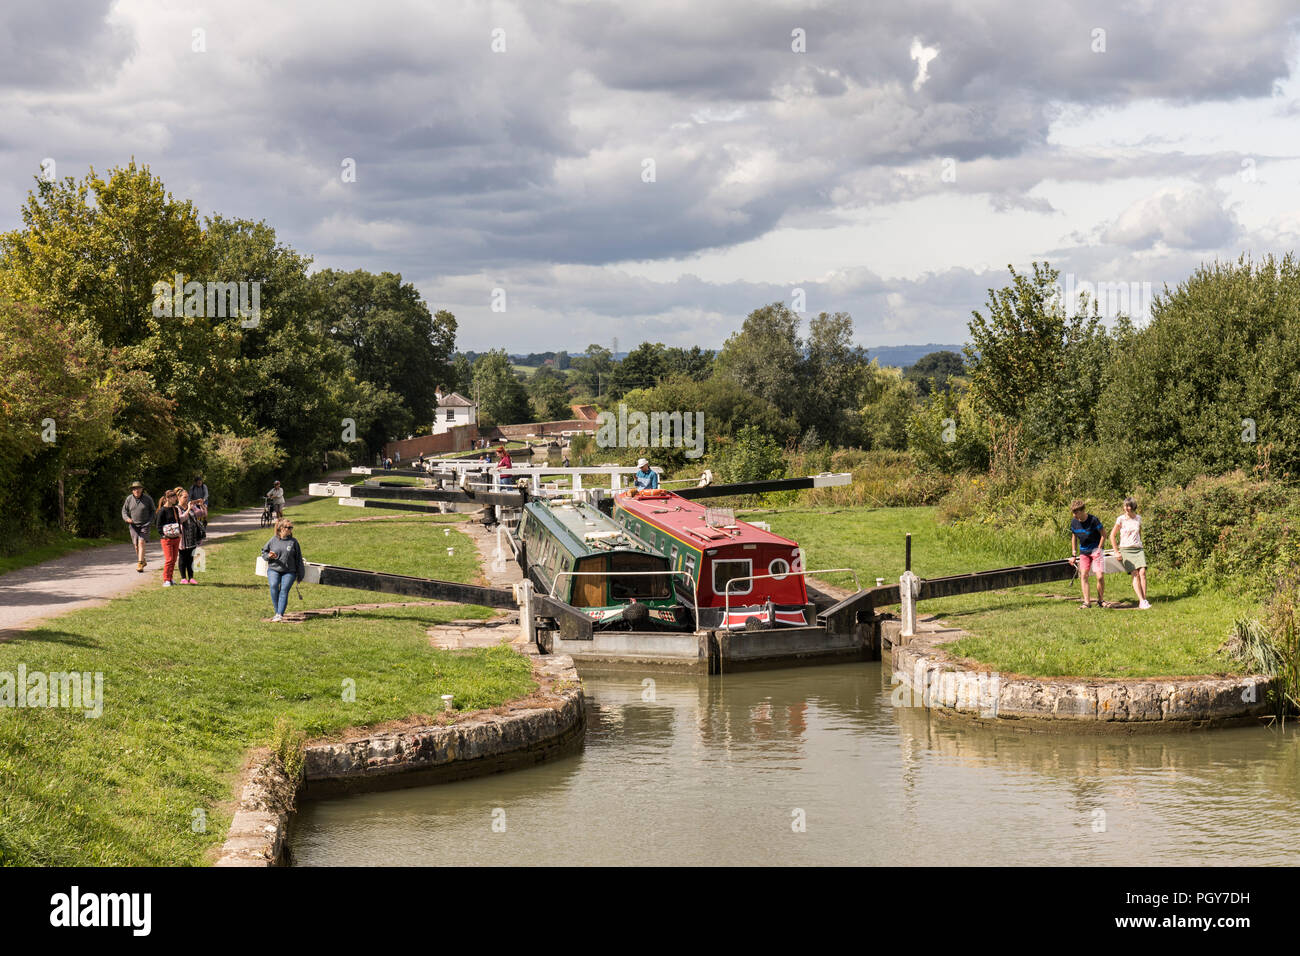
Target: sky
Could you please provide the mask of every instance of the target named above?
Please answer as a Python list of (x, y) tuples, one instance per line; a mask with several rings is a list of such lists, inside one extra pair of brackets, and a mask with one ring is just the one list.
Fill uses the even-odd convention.
[(922, 0), (900, 4), (705, 0), (614, 3), (482, 0), (243, 2), (49, 0), (0, 8), (0, 231), (20, 227), (19, 208), (43, 165), (61, 179), (138, 160), (205, 213), (264, 220), (317, 267), (401, 272), (431, 305), (457, 314), (460, 349), (521, 352), (652, 341), (717, 348), (751, 310), (779, 299), (808, 313), (849, 312), (862, 346), (964, 342), (969, 315), (1016, 270), (1049, 260), (1069, 291), (1104, 282), (1103, 311), (1144, 314), (1152, 295), (1183, 280), (1201, 263), (1290, 252), (1300, 234), (1300, 4), (1275, 0), (1225, 2)]

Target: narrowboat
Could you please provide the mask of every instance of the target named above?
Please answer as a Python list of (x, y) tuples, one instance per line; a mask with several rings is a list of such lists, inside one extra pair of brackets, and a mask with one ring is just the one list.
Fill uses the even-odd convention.
[(672, 572), (667, 557), (614, 522), (611, 518), (587, 503), (534, 500), (524, 504), (516, 536), (522, 544), (520, 559), (530, 580), (542, 592), (565, 602), (589, 615), (595, 628), (645, 631), (693, 629), (690, 607), (680, 598), (673, 579), (684, 575)]
[(665, 555), (671, 567), (690, 581), (691, 593), (681, 595), (693, 605), (698, 628), (727, 629), (760, 626), (804, 626), (816, 624), (815, 609), (808, 601), (800, 549), (796, 542), (735, 518), (729, 509), (710, 508), (664, 490), (630, 491), (617, 494), (613, 500), (613, 518), (620, 527)]

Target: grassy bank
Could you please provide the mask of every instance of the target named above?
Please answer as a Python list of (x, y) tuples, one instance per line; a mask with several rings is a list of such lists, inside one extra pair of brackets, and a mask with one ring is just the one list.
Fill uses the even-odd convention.
[[(162, 589), (157, 581), (106, 606), (68, 614), (0, 646), (0, 672), (75, 671), (103, 673), (103, 715), (91, 720), (80, 711), (0, 708), (0, 862), (29, 865), (187, 865), (203, 863), (208, 850), (222, 841), (230, 820), (232, 790), (249, 747), (270, 742), (276, 719), (284, 717), (311, 736), (437, 710), (447, 692), (463, 710), (493, 706), (533, 689), (528, 660), (506, 648), (469, 652), (437, 652), (428, 646), (425, 628), (450, 619), (488, 616), (488, 610), (460, 606), (381, 609), (281, 626), (262, 623), (271, 610), (265, 580), (252, 575), (255, 556), (267, 533), (258, 529), (209, 547), (199, 586)], [(412, 516), (327, 526), (328, 522), (375, 516), (372, 508), (360, 513), (327, 499), (288, 509), (307, 559), (468, 582), (478, 575), (473, 542), (454, 527), (461, 518)], [(385, 595), (308, 585), (290, 608), (383, 602)], [(346, 686), (355, 686), (355, 703), (343, 700)], [(150, 572), (157, 576), (156, 550)]]
[[(953, 651), (1000, 671), (1040, 676), (1150, 677), (1231, 673), (1236, 669), (1220, 649), (1231, 634), (1233, 621), (1254, 610), (1249, 599), (1201, 585), (1153, 566), (1148, 578), (1151, 611), (1080, 609), (1077, 579), (920, 603), (920, 608), (972, 633), (952, 647)], [(904, 569), (904, 534), (913, 534), (913, 570), (922, 577), (933, 577), (1055, 559), (1069, 555), (1069, 539), (1001, 533), (982, 527), (951, 528), (940, 524), (933, 508), (798, 510), (755, 515), (770, 523), (774, 531), (800, 541), (810, 568), (853, 567), (866, 587), (880, 577), (893, 584)], [(1136, 603), (1127, 575), (1107, 575), (1106, 600)], [(827, 575), (832, 584), (853, 585), (846, 575)]]

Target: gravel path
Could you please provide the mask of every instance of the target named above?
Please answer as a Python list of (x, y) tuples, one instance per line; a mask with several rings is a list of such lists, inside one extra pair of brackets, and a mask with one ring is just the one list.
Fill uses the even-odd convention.
[[(44, 620), (78, 609), (97, 605), (148, 584), (160, 585), (163, 560), (156, 530), (146, 552), (148, 564), (143, 574), (135, 570), (135, 550), (129, 542), (92, 548), (0, 575), (0, 641)], [(207, 543), (258, 527), (262, 507), (256, 506), (235, 513), (209, 518)], [(307, 495), (286, 500), (287, 506), (311, 500)], [(122, 537), (128, 536), (123, 524)]]

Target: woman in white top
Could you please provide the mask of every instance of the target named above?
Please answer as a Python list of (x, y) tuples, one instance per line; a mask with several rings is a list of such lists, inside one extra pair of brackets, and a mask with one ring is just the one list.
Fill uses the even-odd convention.
[(1139, 599), (1139, 608), (1144, 610), (1151, 608), (1147, 599), (1146, 576), (1147, 564), (1142, 542), (1141, 533), (1142, 518), (1136, 512), (1136, 501), (1131, 497), (1124, 499), (1124, 513), (1118, 516), (1110, 535), (1111, 547), (1115, 549), (1124, 570), (1130, 573), (1135, 593)]

